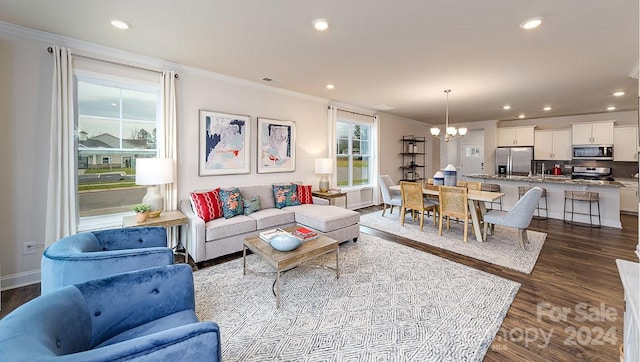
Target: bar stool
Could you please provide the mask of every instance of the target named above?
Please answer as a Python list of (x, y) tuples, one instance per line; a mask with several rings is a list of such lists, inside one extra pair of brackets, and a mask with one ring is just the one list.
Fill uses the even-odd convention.
[[(601, 226), (600, 208), (599, 201), (599, 192), (581, 191), (565, 190), (564, 193), (565, 197), (564, 204), (564, 209), (563, 220), (568, 223), (574, 224), (574, 214), (589, 215), (589, 223), (590, 227), (602, 227)], [(589, 202), (589, 213), (579, 212), (574, 211), (574, 202)], [(592, 206), (595, 201), (597, 208), (597, 215), (593, 213)], [(594, 216), (598, 216), (598, 224), (595, 226), (592, 221)], [(567, 201), (571, 199), (571, 210), (567, 212)], [(571, 219), (570, 221), (566, 219), (566, 214), (571, 213)]]
[[(501, 189), (499, 184), (483, 183), (481, 185), (481, 191), (498, 192), (500, 192)], [(502, 202), (502, 198), (501, 198), (497, 200), (499, 201), (493, 201), (488, 203), (489, 205), (489, 210), (493, 210), (494, 208), (493, 204), (499, 204), (499, 210), (503, 211)]]
[[(538, 204), (536, 208), (537, 217), (536, 218), (540, 220), (544, 220), (548, 219), (548, 207), (547, 192), (546, 188), (542, 188), (542, 192), (539, 203)], [(528, 191), (533, 187), (522, 186), (518, 186), (518, 193), (519, 193), (518, 197), (519, 199)], [(540, 216), (540, 210), (544, 210), (545, 214), (544, 218)], [(540, 207), (540, 202), (544, 197), (544, 207)]]

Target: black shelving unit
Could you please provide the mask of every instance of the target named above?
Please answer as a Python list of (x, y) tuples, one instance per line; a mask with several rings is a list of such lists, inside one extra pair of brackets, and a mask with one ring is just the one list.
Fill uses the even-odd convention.
[(402, 165), (400, 166), (403, 174), (402, 181), (420, 181), (425, 178), (426, 162), (426, 141), (425, 137), (417, 137), (413, 135), (402, 136), (401, 142), (402, 146), (401, 157), (402, 155)]

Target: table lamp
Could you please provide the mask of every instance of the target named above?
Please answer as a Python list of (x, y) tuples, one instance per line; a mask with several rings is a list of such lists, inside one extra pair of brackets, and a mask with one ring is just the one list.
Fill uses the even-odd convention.
[(329, 181), (327, 176), (333, 172), (333, 166), (331, 158), (316, 158), (315, 161), (315, 173), (321, 175), (321, 178), (319, 182), (319, 190), (322, 192), (327, 192), (329, 189)]
[(174, 181), (173, 168), (173, 159), (146, 158), (136, 158), (136, 174), (135, 183), (138, 185), (148, 185), (147, 194), (142, 198), (142, 203), (150, 205), (150, 210), (149, 217), (158, 217), (164, 209), (164, 199), (159, 190), (159, 185), (171, 183)]

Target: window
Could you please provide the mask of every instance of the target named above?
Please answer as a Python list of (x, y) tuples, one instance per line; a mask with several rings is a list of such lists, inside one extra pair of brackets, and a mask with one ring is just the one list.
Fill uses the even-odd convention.
[(366, 186), (371, 184), (372, 174), (371, 176), (372, 148), (371, 140), (372, 130), (372, 124), (361, 123), (339, 118), (336, 124), (336, 133), (337, 139), (336, 154), (337, 176), (337, 186), (342, 187)]
[(161, 124), (161, 112), (160, 87), (118, 80), (108, 77), (88, 77), (80, 75), (77, 78), (77, 122), (78, 140), (76, 145), (77, 157), (78, 212), (81, 225), (87, 217), (104, 217), (131, 211), (132, 206), (140, 202), (147, 191), (145, 186), (135, 186), (135, 159), (143, 157), (157, 157), (157, 132)]

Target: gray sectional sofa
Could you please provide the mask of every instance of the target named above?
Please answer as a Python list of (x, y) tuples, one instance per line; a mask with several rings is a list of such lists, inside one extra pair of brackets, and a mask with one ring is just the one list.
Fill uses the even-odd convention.
[(261, 209), (248, 215), (238, 215), (228, 219), (222, 217), (205, 222), (194, 212), (190, 199), (180, 200), (180, 210), (189, 218), (187, 231), (189, 254), (196, 263), (212, 259), (229, 254), (242, 251), (244, 238), (258, 235), (262, 231), (275, 228), (283, 228), (298, 225), (303, 225), (331, 238), (342, 242), (351, 240), (356, 241), (359, 235), (359, 213), (341, 207), (330, 205), (327, 200), (313, 197), (313, 204), (304, 204), (276, 209), (272, 185), (238, 187), (244, 199), (250, 199), (257, 195), (260, 197)]

